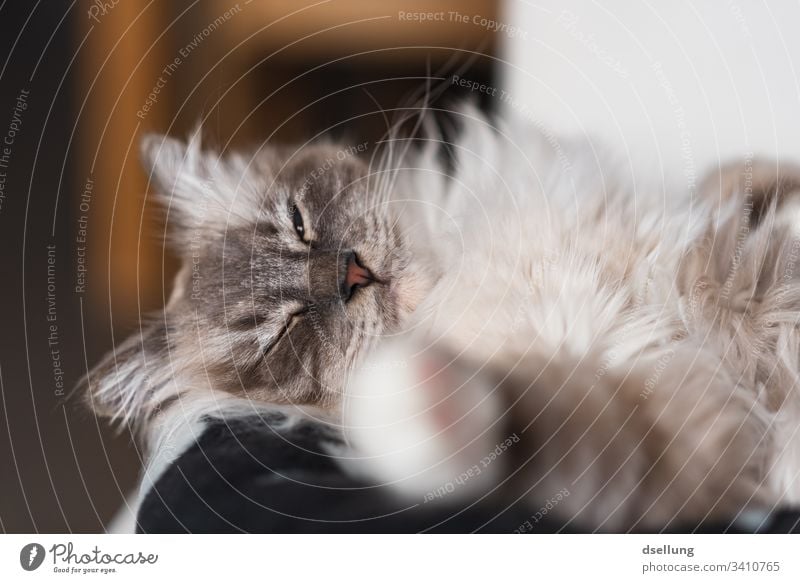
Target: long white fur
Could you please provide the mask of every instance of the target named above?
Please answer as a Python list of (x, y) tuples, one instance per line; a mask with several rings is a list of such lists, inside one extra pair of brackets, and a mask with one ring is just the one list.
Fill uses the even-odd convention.
[[(544, 370), (567, 427), (549, 447), (552, 475), (529, 477), (531, 508), (563, 486), (573, 491), (559, 511), (601, 529), (664, 525), (674, 519), (700, 520), (720, 511), (730, 517), (748, 507), (770, 510), (780, 504), (800, 503), (800, 399), (797, 382), (800, 369), (800, 279), (794, 274), (757, 291), (764, 269), (787, 273), (787, 256), (799, 229), (797, 205), (773, 206), (757, 230), (743, 239), (742, 249), (718, 248), (740, 220), (743, 199), (703, 196), (690, 190), (665, 193), (657, 185), (635, 182), (632, 171), (582, 144), (550, 140), (518, 123), (494, 125), (471, 108), (462, 110), (464, 131), (455, 145), (458, 163), (450, 180), (442, 181), (429, 150), (412, 164), (422, 169), (400, 189), (403, 197), (417, 198), (421, 215), (415, 222), (432, 228), (422, 244), (433, 246), (440, 277), (418, 309), (407, 336), (386, 343), (371, 360), (372, 365), (351, 383), (345, 408), (350, 440), (364, 454), (366, 470), (416, 500), (470, 467), (477, 454), (462, 455), (464, 442), (451, 425), (432, 422), (431, 392), (468, 408), (481, 406), (473, 393), (462, 389), (479, 381), (443, 387), (437, 378), (419, 370), (417, 354), (439, 343), (449, 349), (438, 368), (447, 371), (450, 355), (469, 355), (479, 380), (481, 366), (490, 364), (531, 383)], [(569, 428), (571, 402), (586, 394), (587, 383), (596, 392), (606, 391), (590, 423)], [(486, 452), (504, 438), (489, 421), (477, 428), (472, 417), (472, 435)], [(669, 462), (648, 458), (643, 452), (655, 429), (665, 432)], [(635, 404), (635, 415), (646, 418), (638, 432), (612, 413), (618, 401)], [(720, 298), (721, 288), (707, 283), (716, 261), (720, 284), (733, 277), (731, 298)], [(520, 396), (533, 420), (546, 399), (530, 396), (536, 387)], [(762, 350), (743, 355), (756, 327), (763, 327)], [(655, 487), (646, 485), (656, 464), (670, 465)], [(484, 379), (487, 398), (500, 389), (495, 380)], [(626, 447), (618, 447), (620, 431), (630, 433)], [(785, 401), (775, 407), (775, 393), (785, 393)], [(408, 370), (394, 374), (397, 363), (406, 363)], [(615, 458), (603, 445), (628, 455)], [(422, 448), (430, 455), (408, 455)]]

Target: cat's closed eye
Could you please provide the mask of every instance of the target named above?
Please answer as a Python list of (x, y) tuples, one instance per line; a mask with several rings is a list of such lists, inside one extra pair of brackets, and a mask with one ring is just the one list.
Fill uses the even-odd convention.
[(308, 310), (307, 308), (301, 308), (289, 316), (280, 331), (276, 336), (262, 351), (263, 356), (265, 357), (278, 345), (297, 323), (307, 314)]

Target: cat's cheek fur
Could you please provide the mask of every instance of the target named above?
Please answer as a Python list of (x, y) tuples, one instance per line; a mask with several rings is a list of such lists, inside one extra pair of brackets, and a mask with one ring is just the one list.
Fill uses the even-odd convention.
[(435, 279), (434, 275), (421, 266), (415, 271), (410, 271), (401, 275), (390, 283), (389, 294), (389, 300), (396, 308), (400, 325), (406, 322), (420, 305), (433, 287)]

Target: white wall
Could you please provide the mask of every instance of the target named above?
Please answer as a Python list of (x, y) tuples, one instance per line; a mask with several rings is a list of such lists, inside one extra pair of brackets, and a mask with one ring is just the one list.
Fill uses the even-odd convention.
[(669, 178), (690, 181), (721, 160), (749, 154), (800, 159), (800, 2), (785, 0), (767, 2), (756, 0), (717, 1), (559, 0), (538, 1), (506, 0), (503, 20), (521, 28), (518, 33), (507, 35), (502, 57), (506, 60), (500, 84), (514, 102), (513, 107), (561, 132), (589, 132), (621, 148), (635, 160), (662, 167)]

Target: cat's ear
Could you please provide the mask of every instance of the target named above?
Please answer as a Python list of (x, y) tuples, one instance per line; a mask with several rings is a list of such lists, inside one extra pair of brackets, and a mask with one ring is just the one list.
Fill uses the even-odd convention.
[(122, 426), (137, 427), (149, 418), (164, 404), (176, 396), (175, 383), (171, 381), (171, 363), (165, 359), (168, 339), (164, 322), (149, 324), (107, 353), (97, 365), (82, 379), (77, 387), (92, 410), (98, 415), (109, 418)]
[(144, 137), (141, 143), (141, 156), (144, 169), (158, 199), (165, 208), (170, 225), (177, 228), (190, 229), (202, 224), (206, 219), (208, 193), (204, 191), (209, 187), (207, 181), (208, 169), (213, 162), (209, 154), (202, 152), (200, 131), (196, 130), (186, 142), (171, 137), (152, 134)]
[(248, 158), (234, 154), (223, 156), (211, 150), (203, 148), (199, 125), (186, 141), (154, 134), (146, 135), (141, 142), (141, 155), (145, 171), (158, 199), (165, 209), (168, 226), (172, 238), (182, 242), (191, 237), (197, 229), (222, 229), (252, 217), (259, 209), (259, 193), (263, 194), (263, 185)]

